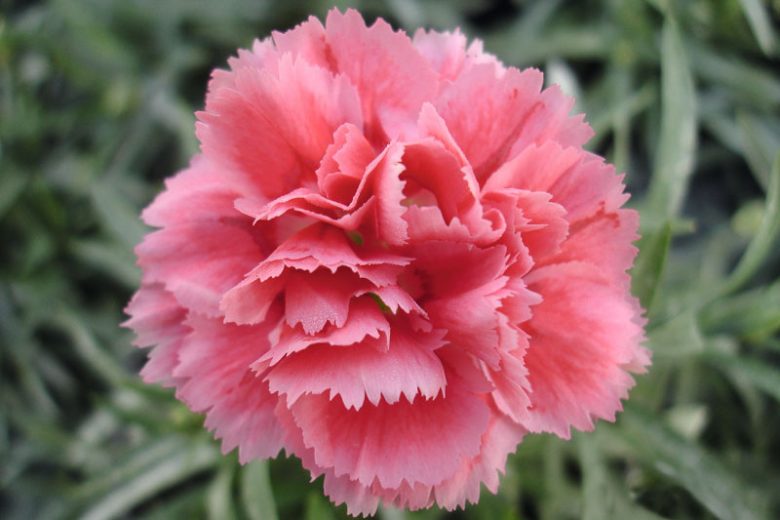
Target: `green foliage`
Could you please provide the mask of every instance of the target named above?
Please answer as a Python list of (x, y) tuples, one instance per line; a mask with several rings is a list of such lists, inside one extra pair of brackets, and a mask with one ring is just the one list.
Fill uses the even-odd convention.
[[(360, 7), (368, 17), (383, 16), (402, 28), (461, 26), (465, 33), (485, 39), (486, 48), (511, 65), (540, 67), (573, 94), (597, 133), (589, 145), (628, 173), (626, 179), (644, 219), (633, 288), (649, 311), (648, 344), (655, 354), (650, 373), (640, 376), (625, 413), (568, 443), (549, 436), (529, 436), (510, 460), (497, 497), (484, 492), (480, 504), (462, 512), (381, 510), (382, 519), (773, 518), (780, 512), (780, 341), (780, 68), (777, 31), (780, 3), (771, 0), (531, 1), (366, 0), (336, 3)], [(302, 518), (320, 520), (346, 518), (345, 507), (332, 507), (294, 458), (240, 466), (234, 454), (223, 456), (198, 417), (176, 401), (170, 391), (141, 384), (136, 375), (145, 354), (130, 346), (130, 334), (119, 327), (123, 306), (140, 279), (131, 250), (145, 231), (138, 212), (161, 189), (161, 180), (183, 166), (196, 148), (193, 111), (201, 107), (209, 71), (254, 37), (290, 27), (310, 14), (322, 16), (332, 4), (322, 1), (54, 0), (34, 3), (0, 0), (0, 459), (0, 518)]]

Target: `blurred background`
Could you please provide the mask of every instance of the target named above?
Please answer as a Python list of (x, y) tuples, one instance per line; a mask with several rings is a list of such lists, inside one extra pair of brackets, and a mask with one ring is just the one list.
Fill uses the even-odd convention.
[(777, 157), (780, 146), (780, 0), (425, 1), (401, 0), (351, 2), (243, 0), (55, 0), (44, 2), (0, 2), (0, 519), (88, 518), (345, 519), (345, 507), (332, 507), (294, 458), (239, 466), (234, 453), (224, 457), (202, 426), (202, 417), (189, 412), (166, 390), (141, 384), (137, 374), (146, 354), (130, 346), (130, 334), (119, 327), (124, 306), (140, 279), (131, 250), (145, 231), (137, 213), (161, 188), (162, 180), (184, 166), (196, 149), (193, 111), (202, 107), (209, 72), (256, 37), (292, 27), (310, 14), (322, 17), (331, 5), (358, 7), (370, 21), (380, 15), (401, 29), (458, 27), (510, 65), (538, 67), (576, 98), (597, 134), (588, 145), (626, 172), (633, 205), (642, 211), (643, 225), (634, 289), (649, 312), (649, 345), (654, 352), (654, 366), (639, 382), (618, 421), (565, 442), (548, 435), (529, 436), (510, 459), (498, 496), (484, 492), (480, 504), (454, 513), (379, 511), (380, 519), (523, 519), (780, 518), (780, 175)]

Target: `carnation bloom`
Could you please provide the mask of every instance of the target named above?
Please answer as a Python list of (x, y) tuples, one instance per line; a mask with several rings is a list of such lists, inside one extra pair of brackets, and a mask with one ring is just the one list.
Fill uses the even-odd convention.
[(371, 514), (381, 502), (414, 509), (437, 505), (450, 509), (478, 500), (481, 483), (494, 493), (508, 456), (528, 433), (549, 432), (568, 439), (571, 429), (591, 430), (596, 419), (613, 420), (634, 381), (630, 375), (649, 365), (640, 306), (630, 295), (628, 270), (636, 254), (637, 212), (621, 208), (627, 199), (621, 177), (601, 158), (581, 148), (593, 133), (582, 117), (568, 115), (574, 103), (555, 86), (542, 90), (543, 76), (538, 70), (506, 67), (461, 34), (418, 31), (412, 39), (380, 20), (368, 28), (358, 12), (331, 10), (324, 26), (315, 18), (239, 51), (227, 70), (214, 71), (196, 128), (201, 150), (143, 213), (144, 221), (155, 228), (136, 249), (144, 273), (142, 286), (127, 308), (139, 347), (152, 347), (143, 379), (175, 387), (177, 397), (205, 418), (226, 452), (238, 447), (240, 462), (276, 456), (282, 450), (299, 458), (314, 478), (324, 474), (324, 492), (352, 514)]

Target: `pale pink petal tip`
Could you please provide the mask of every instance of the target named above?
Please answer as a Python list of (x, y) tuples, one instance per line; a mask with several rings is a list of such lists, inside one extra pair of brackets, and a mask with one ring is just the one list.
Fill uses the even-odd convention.
[(178, 399), (200, 414), (226, 452), (236, 449), (241, 463), (285, 453), (297, 456), (313, 478), (324, 476), (324, 492), (352, 515), (373, 515), (380, 505), (414, 510), (435, 506), (453, 510), (478, 501), (482, 487), (495, 494), (508, 458), (525, 436), (547, 431), (568, 439), (572, 429), (591, 430), (599, 419), (614, 421), (637, 375), (649, 369), (650, 355), (644, 347), (644, 312), (629, 292), (639, 214), (626, 208), (623, 177), (601, 158), (581, 148), (592, 132), (582, 117), (569, 114), (574, 102), (555, 87), (544, 89), (541, 71), (506, 67), (460, 32), (417, 31), (412, 38), (380, 19), (368, 27), (358, 11), (332, 9), (323, 23), (313, 17), (287, 32), (277, 33), (228, 60), (229, 69), (214, 71), (195, 130), (202, 150), (143, 212), (144, 221), (155, 228), (136, 249), (144, 281), (126, 309), (137, 346), (152, 349), (141, 376), (148, 382), (174, 387)]

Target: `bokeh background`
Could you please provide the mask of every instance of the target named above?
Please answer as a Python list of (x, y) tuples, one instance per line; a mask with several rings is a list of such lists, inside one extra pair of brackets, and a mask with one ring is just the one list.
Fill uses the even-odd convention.
[[(538, 67), (577, 99), (597, 134), (588, 145), (622, 169), (643, 217), (641, 254), (634, 271), (634, 289), (648, 309), (653, 366), (639, 381), (616, 424), (601, 423), (593, 434), (576, 434), (569, 443), (547, 435), (529, 436), (510, 459), (498, 496), (484, 492), (480, 504), (456, 512), (380, 510), (381, 519), (523, 519), (780, 518), (780, 198), (780, 81), (779, 0), (454, 1), (366, 0), (334, 4), (359, 7), (369, 20), (381, 16), (403, 29), (459, 27), (509, 64)], [(190, 413), (166, 390), (142, 384), (136, 374), (146, 354), (130, 346), (130, 333), (120, 328), (122, 309), (140, 279), (131, 250), (145, 231), (137, 213), (161, 188), (162, 180), (184, 166), (196, 149), (193, 111), (202, 107), (209, 71), (271, 29), (287, 29), (311, 14), (322, 17), (333, 3), (323, 1), (203, 0), (59, 0), (32, 2), (0, 2), (0, 519), (88, 518), (344, 519), (345, 507), (332, 507), (294, 458), (239, 466), (234, 453), (224, 456), (202, 426), (202, 417)]]

